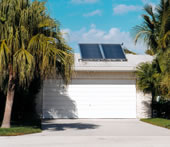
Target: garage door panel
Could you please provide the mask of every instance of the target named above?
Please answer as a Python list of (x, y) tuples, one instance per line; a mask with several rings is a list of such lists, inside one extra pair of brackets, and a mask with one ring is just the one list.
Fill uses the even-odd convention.
[[(89, 114), (88, 117), (86, 114), (88, 113), (80, 113), (78, 114), (80, 118), (89, 119), (90, 118), (94, 119), (94, 118), (98, 119), (96, 118), (101, 118), (102, 119), (103, 118), (107, 118), (105, 119), (110, 118), (128, 118), (130, 117), (128, 116), (133, 114), (124, 113), (114, 114), (116, 113), (111, 114), (108, 112), (104, 113), (106, 112), (102, 113)], [(135, 115), (134, 113), (133, 115)]]
[[(68, 86), (70, 90), (76, 90), (76, 89), (81, 91), (82, 89), (83, 91), (82, 87), (85, 88), (86, 88), (90, 91), (93, 91), (98, 90), (96, 91), (101, 90), (107, 91), (110, 90), (106, 88), (112, 88), (110, 87), (115, 88), (112, 90), (120, 90), (120, 88), (122, 88), (126, 90), (128, 90), (129, 87), (130, 88), (134, 88), (134, 85), (125, 85), (127, 86), (121, 85), (113, 85), (115, 86), (111, 85), (99, 85), (101, 86), (97, 85), (72, 85)], [(89, 89), (92, 88), (94, 89)], [(132, 89), (129, 89), (130, 90)]]
[[(108, 100), (106, 99), (110, 100), (108, 99), (120, 100), (125, 99), (123, 100), (136, 99), (133, 97), (137, 96), (133, 93), (129, 94), (127, 94), (124, 92), (120, 94), (117, 93), (111, 94), (100, 93), (100, 96), (96, 97), (96, 93), (83, 94), (81, 93), (67, 95), (55, 94), (50, 94), (48, 95), (44, 94), (43, 96), (47, 98), (48, 99), (44, 101), (49, 101), (49, 99), (56, 100), (54, 99), (58, 99), (58, 101), (62, 101), (63, 100), (62, 97), (67, 97), (77, 101), (83, 101), (87, 99), (89, 99), (89, 95), (95, 100), (101, 99), (105, 99)], [(81, 94), (81, 98), (80, 96)]]
[(126, 104), (130, 105), (135, 104), (134, 100), (132, 101), (123, 101), (125, 102), (116, 101), (114, 102), (110, 101), (100, 102), (102, 101), (94, 102), (89, 101), (91, 102), (83, 101), (84, 102), (79, 101), (81, 102), (77, 102), (74, 104), (81, 105), (89, 105), (87, 104), (92, 105), (102, 105), (100, 106), (105, 105), (113, 105), (111, 106), (118, 105), (128, 105)]
[[(125, 92), (120, 94), (116, 93), (114, 94), (110, 94), (106, 93), (108, 94), (100, 93), (100, 96), (98, 96), (99, 92), (97, 93), (90, 93), (84, 94), (80, 93), (78, 94), (79, 93), (72, 95), (74, 94), (70, 94), (71, 97), (73, 97), (71, 98), (76, 100), (80, 99), (80, 95), (81, 95), (81, 99), (88, 99), (90, 94), (90, 97), (95, 98), (97, 99), (98, 98), (99, 99), (109, 98), (120, 99), (125, 99), (126, 96), (126, 99), (130, 98), (135, 96), (135, 94), (131, 94), (127, 95)], [(96, 98), (96, 95), (98, 97)]]
[[(118, 99), (112, 99), (112, 97), (107, 98), (109, 97), (105, 98), (105, 101), (101, 101), (99, 100), (104, 98), (94, 98), (94, 99), (90, 101), (90, 103), (99, 104), (108, 104), (106, 103), (110, 104), (121, 103), (121, 104), (126, 103), (124, 104), (130, 103), (134, 103), (134, 99), (129, 99), (131, 98), (124, 99), (123, 97)], [(61, 105), (67, 104), (68, 100), (64, 99), (66, 100), (62, 100), (62, 98), (58, 99), (53, 98), (51, 99), (44, 100), (44, 103), (46, 103), (46, 105), (48, 104), (52, 105), (50, 104)], [(72, 103), (83, 104), (89, 104), (89, 103), (88, 99), (84, 99), (78, 98), (80, 99), (76, 99), (76, 102), (73, 98), (72, 101)], [(122, 100), (123, 102), (120, 101)]]
[[(120, 82), (119, 80), (114, 81), (108, 80), (73, 80), (71, 85), (67, 86), (66, 90), (62, 85), (57, 85), (55, 80), (52, 87), (52, 81), (50, 81), (50, 86), (45, 86), (45, 90), (43, 94), (44, 96), (43, 103), (44, 117), (63, 118), (136, 118), (136, 88), (133, 80), (129, 80)], [(101, 85), (98, 83), (102, 83)], [(125, 85), (122, 83), (126, 83)]]
[[(135, 90), (131, 91), (125, 92), (127, 91), (116, 92), (112, 93), (111, 91), (109, 92), (102, 92), (101, 94), (101, 91), (96, 92), (95, 93), (91, 92), (92, 93), (86, 92), (87, 93), (80, 92), (74, 93), (76, 92), (70, 92), (66, 94), (60, 93), (47, 93), (43, 94), (43, 95), (48, 98), (47, 99), (46, 98), (47, 102), (49, 97), (50, 99), (54, 99), (63, 100), (62, 97), (69, 97), (67, 98), (71, 97), (71, 99), (80, 100), (88, 99), (89, 97), (89, 96), (96, 100), (97, 99), (116, 99), (114, 100), (119, 99), (135, 99), (136, 93), (135, 95), (134, 91)], [(96, 97), (96, 95), (100, 92), (100, 96)], [(81, 94), (81, 98), (80, 96)]]
[[(101, 93), (106, 94), (118, 94), (116, 93), (121, 94), (122, 94), (122, 91), (125, 92), (126, 92), (127, 95), (131, 95), (130, 91), (131, 92), (134, 92), (135, 89), (126, 90), (126, 89), (121, 88), (122, 90), (119, 89), (117, 90), (114, 89), (115, 88), (110, 87), (110, 90), (106, 90), (104, 90), (104, 88), (100, 90), (95, 90), (95, 88), (93, 92), (93, 90), (88, 90), (87, 88), (86, 92), (83, 90), (76, 90), (78, 91), (74, 90), (74, 91), (70, 89), (69, 88), (69, 93), (67, 94), (73, 94), (73, 95), (81, 93), (82, 94), (96, 94), (97, 92), (101, 92), (99, 93), (103, 94)], [(111, 89), (113, 89), (115, 90), (111, 91)], [(119, 93), (120, 91), (121, 93)]]
[(136, 81), (134, 80), (129, 80), (125, 79), (121, 80), (122, 79), (118, 80), (113, 79), (115, 80), (110, 79), (112, 80), (102, 80), (100, 79), (96, 80), (92, 80), (84, 79), (86, 80), (78, 79), (74, 79), (70, 85), (82, 85), (82, 84), (86, 86), (91, 84), (92, 85), (121, 85), (125, 86), (128, 85), (132, 85), (136, 84)]

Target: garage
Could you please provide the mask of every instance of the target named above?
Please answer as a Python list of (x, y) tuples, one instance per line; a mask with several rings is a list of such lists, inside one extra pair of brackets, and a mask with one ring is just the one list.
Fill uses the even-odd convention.
[(72, 79), (68, 85), (65, 85), (62, 80), (58, 77), (55, 79), (48, 79), (43, 82), (43, 87), (41, 90), (37, 104), (37, 110), (42, 118), (46, 119), (69, 118), (112, 118), (149, 118), (151, 115), (151, 96), (143, 93), (137, 90), (136, 83), (136, 78), (135, 73), (137, 65), (143, 62), (151, 62), (153, 58), (148, 55), (140, 55), (124, 54), (120, 45), (110, 45), (89, 44), (87, 45), (81, 44), (80, 47), (82, 46), (81, 54), (76, 52), (74, 55), (74, 62)]
[(51, 80), (45, 85), (44, 89), (45, 91), (44, 96), (49, 99), (44, 100), (44, 117), (49, 118), (106, 118), (136, 118), (136, 92), (135, 81), (131, 80), (123, 80), (123, 84), (121, 80), (73, 80), (71, 84), (67, 86), (66, 90), (62, 90), (62, 85), (59, 92), (59, 86), (54, 86), (58, 84)]

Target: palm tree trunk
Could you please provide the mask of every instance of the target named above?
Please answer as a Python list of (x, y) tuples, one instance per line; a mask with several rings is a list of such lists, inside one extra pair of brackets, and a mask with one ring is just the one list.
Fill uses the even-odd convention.
[(14, 98), (15, 89), (15, 85), (13, 76), (12, 71), (9, 75), (8, 88), (6, 99), (6, 104), (5, 109), (4, 116), (1, 128), (10, 128), (10, 124), (11, 116), (12, 109)]

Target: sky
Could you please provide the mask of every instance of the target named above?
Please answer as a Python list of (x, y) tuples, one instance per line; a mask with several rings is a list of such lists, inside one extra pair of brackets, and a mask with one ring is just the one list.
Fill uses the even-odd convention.
[(107, 43), (124, 44), (123, 46), (139, 54), (144, 54), (147, 47), (142, 41), (135, 45), (134, 42), (134, 38), (132, 34), (133, 27), (142, 23), (142, 19), (141, 15), (144, 13), (143, 9), (144, 5), (149, 4), (154, 7), (159, 4), (159, 0), (48, 0), (46, 4), (49, 13), (51, 17), (60, 22), (60, 27), (64, 37), (69, 45), (74, 49), (74, 52), (79, 52), (78, 43)]

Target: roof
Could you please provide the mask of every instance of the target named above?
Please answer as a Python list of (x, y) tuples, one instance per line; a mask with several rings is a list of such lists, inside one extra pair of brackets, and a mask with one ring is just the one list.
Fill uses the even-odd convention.
[(126, 54), (127, 61), (82, 61), (79, 53), (75, 53), (74, 56), (74, 71), (108, 71), (112, 72), (121, 71), (135, 71), (137, 66), (138, 65), (143, 62), (151, 62), (153, 59), (153, 57), (149, 55), (138, 55)]

